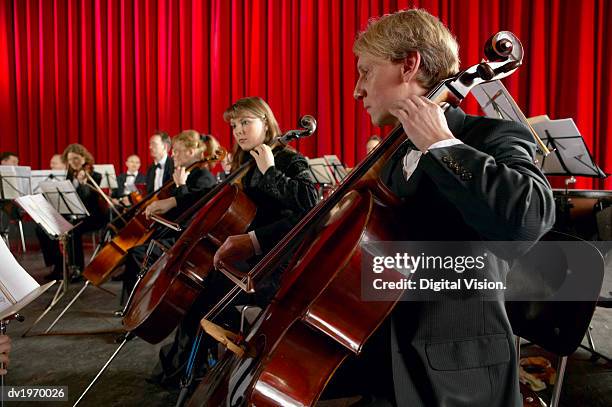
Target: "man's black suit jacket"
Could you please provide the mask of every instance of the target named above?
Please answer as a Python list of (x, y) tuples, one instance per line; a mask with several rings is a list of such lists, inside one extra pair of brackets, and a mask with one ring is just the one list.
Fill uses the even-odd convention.
[[(147, 170), (146, 176), (147, 194), (154, 192), (155, 170), (155, 164), (152, 164)], [(174, 164), (172, 158), (168, 156), (165, 163), (163, 176), (163, 180), (162, 184), (164, 184), (171, 179), (174, 169)]]
[[(463, 144), (435, 149), (422, 156), (415, 171), (407, 182), (402, 169), (402, 159), (413, 144), (408, 141), (395, 153), (382, 172), (381, 178), (405, 203), (398, 220), (405, 229), (405, 240), (432, 241), (516, 241), (514, 254), (523, 253), (554, 224), (554, 204), (550, 185), (534, 163), (535, 145), (532, 136), (522, 124), (466, 115), (459, 109), (451, 109), (446, 114), (450, 130)], [(395, 399), (398, 406), (504, 407), (521, 405), (517, 373), (517, 364), (512, 332), (502, 301), (485, 300), (478, 294), (467, 298), (420, 302), (405, 301), (398, 303), (387, 326), (390, 347)], [(509, 268), (505, 261), (497, 260), (503, 274)]]
[[(119, 198), (123, 196), (124, 189), (127, 176), (127, 173), (122, 173), (117, 176), (117, 188), (112, 191), (112, 198)], [(135, 184), (147, 184), (147, 179), (144, 174), (138, 173), (135, 180)], [(154, 175), (153, 178), (154, 180)]]

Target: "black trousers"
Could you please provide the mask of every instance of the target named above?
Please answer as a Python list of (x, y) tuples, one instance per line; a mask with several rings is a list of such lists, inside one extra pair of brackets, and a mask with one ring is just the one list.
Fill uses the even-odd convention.
[[(123, 283), (122, 294), (120, 298), (121, 305), (124, 305), (124, 303), (133, 289), (138, 279), (139, 274), (143, 268), (148, 269), (155, 261), (161, 257), (164, 252), (160, 246), (156, 244), (152, 246), (148, 259), (147, 258), (147, 253), (151, 241), (146, 243), (129, 249), (126, 256), (125, 267), (122, 277)], [(159, 232), (154, 234), (151, 240), (155, 240), (165, 247), (168, 248), (172, 247), (178, 238), (180, 234), (172, 233), (163, 233)], [(143, 264), (146, 258), (148, 264)]]
[[(219, 302), (226, 293), (234, 287), (233, 283), (219, 272), (213, 271), (207, 277), (204, 283), (205, 287), (179, 325), (175, 333), (173, 342), (163, 346), (160, 350), (158, 363), (153, 371), (151, 379), (156, 382), (167, 386), (174, 387), (178, 385), (185, 372), (194, 341), (197, 336), (201, 320), (215, 304)], [(278, 289), (281, 275), (285, 268), (286, 262), (272, 272), (265, 280), (259, 283), (256, 293), (248, 294), (242, 291), (225, 309), (213, 322), (233, 332), (238, 332), (240, 328), (240, 314), (236, 307), (238, 305), (255, 305), (265, 309)], [(217, 357), (217, 343), (210, 335), (204, 334), (197, 354), (196, 365), (196, 376), (201, 376), (207, 369), (207, 356)], [(256, 258), (249, 264), (244, 264), (248, 271), (260, 258)]]
[[(217, 272), (212, 272), (205, 281), (206, 287), (196, 300), (175, 331), (174, 339), (172, 343), (162, 346), (159, 353), (159, 360), (152, 373), (152, 380), (166, 386), (175, 387), (179, 385), (180, 379), (184, 376), (194, 341), (198, 333), (201, 320), (208, 312), (233, 286), (229, 280)], [(213, 322), (235, 332), (239, 330), (240, 316), (234, 305), (247, 304), (249, 300), (248, 295), (243, 293), (230, 304), (226, 308)], [(210, 356), (216, 358), (217, 342), (208, 335), (204, 334), (196, 354), (195, 369), (195, 377), (203, 375), (208, 366), (208, 360)]]
[(393, 407), (397, 405), (395, 401), (391, 356), (390, 351), (390, 319), (388, 318), (370, 338), (359, 356), (351, 356), (347, 358), (335, 373), (322, 395), (322, 400), (349, 397), (357, 395), (363, 396), (361, 400), (354, 407)]
[[(68, 266), (76, 266), (82, 271), (85, 265), (82, 240), (83, 234), (99, 230), (104, 224), (104, 220), (100, 218), (91, 216), (86, 218), (72, 230), (66, 243)], [(63, 264), (63, 257), (60, 248), (59, 241), (50, 238), (42, 228), (37, 225), (35, 231), (38, 238), (41, 250), (43, 254), (44, 261), (46, 266), (54, 266), (54, 272), (61, 273)]]

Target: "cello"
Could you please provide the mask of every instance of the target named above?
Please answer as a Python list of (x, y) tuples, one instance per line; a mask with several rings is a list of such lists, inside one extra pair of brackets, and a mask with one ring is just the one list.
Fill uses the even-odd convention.
[[(180, 322), (206, 285), (207, 274), (214, 270), (212, 257), (228, 236), (244, 233), (255, 217), (256, 211), (255, 205), (237, 185), (244, 175), (256, 164), (252, 159), (243, 164), (201, 199), (205, 204), (193, 219), (178, 241), (152, 265), (150, 269), (142, 272), (125, 309), (123, 324), (126, 330), (150, 343), (157, 343), (169, 335)], [(311, 135), (316, 130), (316, 120), (311, 116), (305, 116), (299, 121), (303, 129), (289, 131), (277, 138), (272, 146), (274, 153), (282, 150), (287, 143), (293, 140)], [(236, 270), (226, 271), (226, 277), (238, 284), (241, 274)]]
[[(145, 214), (146, 208), (153, 202), (171, 197), (174, 184), (170, 179), (157, 191), (151, 194), (132, 207), (121, 219), (129, 219), (113, 238), (103, 247), (85, 268), (83, 275), (89, 282), (96, 286), (103, 284), (124, 261), (129, 249), (145, 243), (154, 234), (156, 222), (176, 227), (175, 225), (169, 224), (159, 217), (153, 216), (148, 220)], [(223, 150), (192, 164), (187, 171), (207, 166), (212, 162), (216, 162), (223, 158), (224, 154)]]
[[(202, 321), (203, 328), (230, 349), (206, 376), (190, 400), (189, 406), (313, 406), (338, 368), (347, 357), (359, 354), (368, 340), (392, 312), (403, 292), (398, 289), (395, 297), (380, 301), (365, 302), (361, 300), (361, 261), (366, 256), (361, 247), (363, 243), (374, 241), (402, 241), (404, 235), (393, 214), (402, 202), (381, 181), (380, 174), (384, 165), (407, 138), (401, 124), (350, 173), (335, 191), (306, 215), (291, 232), (243, 278), (256, 280), (276, 267), (297, 241), (302, 243), (283, 275), (279, 290), (269, 306), (262, 312), (245, 338), (229, 333), (210, 322), (229, 302), (219, 303)], [(473, 87), (481, 83), (510, 76), (521, 64), (523, 53), (520, 41), (510, 32), (500, 32), (487, 41), (485, 51), (488, 60), (467, 69), (437, 85), (427, 94), (427, 98), (444, 107), (457, 106)], [(400, 278), (388, 274), (387, 282)]]

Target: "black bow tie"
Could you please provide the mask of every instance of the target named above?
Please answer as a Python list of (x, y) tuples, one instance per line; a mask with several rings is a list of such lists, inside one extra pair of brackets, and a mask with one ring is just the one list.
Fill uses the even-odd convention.
[(156, 165), (155, 163), (155, 168), (157, 169), (161, 169), (161, 167), (162, 169), (161, 164), (157, 163)]

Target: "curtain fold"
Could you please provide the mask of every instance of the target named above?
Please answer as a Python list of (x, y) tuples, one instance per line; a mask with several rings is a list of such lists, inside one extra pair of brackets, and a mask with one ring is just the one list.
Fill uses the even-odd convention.
[[(157, 128), (172, 134), (190, 128), (215, 135), (226, 148), (232, 144), (230, 129), (221, 117), (226, 107), (240, 96), (259, 95), (269, 102), (283, 129), (293, 128), (302, 114), (314, 114), (320, 125), (315, 137), (301, 141), (295, 146), (308, 157), (335, 154), (350, 167), (365, 155), (365, 141), (370, 135), (387, 133), (371, 125), (365, 111), (351, 98), (357, 75), (351, 47), (355, 36), (373, 16), (409, 7), (421, 7), (442, 18), (459, 40), (462, 68), (480, 61), (483, 42), (496, 30), (513, 30), (521, 39), (526, 51), (524, 66), (504, 82), (528, 117), (547, 113), (552, 119), (573, 117), (597, 163), (607, 172), (612, 173), (612, 152), (607, 137), (612, 125), (612, 89), (611, 4), (605, 0), (562, 1), (558, 0), (229, 0), (0, 0), (0, 132), (0, 150), (17, 151), (23, 164), (45, 169), (52, 154), (62, 151), (68, 143), (80, 142), (92, 151), (98, 163), (113, 163), (121, 172), (126, 155), (137, 153), (148, 163), (148, 138)], [(578, 188), (612, 188), (612, 181), (579, 179)], [(468, 99), (463, 108), (470, 113), (478, 113), (476, 102)]]

